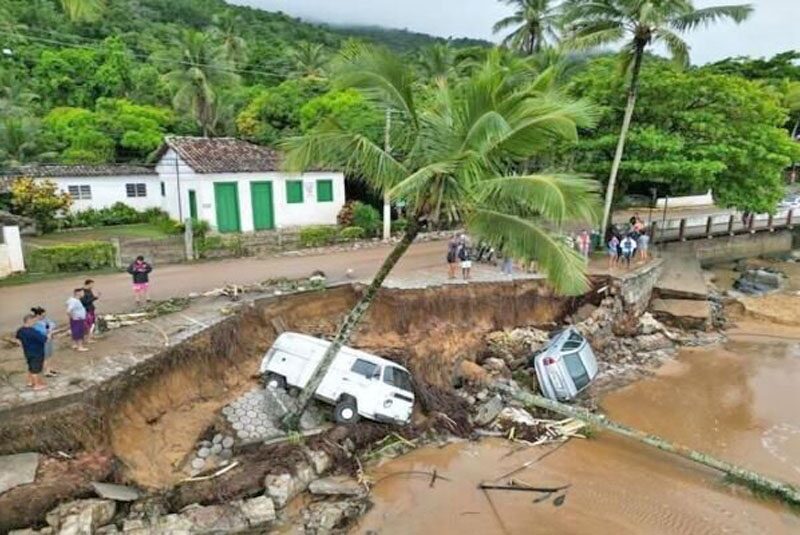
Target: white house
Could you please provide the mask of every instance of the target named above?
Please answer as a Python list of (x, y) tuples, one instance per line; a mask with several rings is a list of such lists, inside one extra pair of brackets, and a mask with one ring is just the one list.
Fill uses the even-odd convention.
[(284, 173), (280, 169), (281, 155), (272, 149), (232, 138), (168, 137), (159, 151), (156, 171), (165, 188), (165, 198), (162, 206), (173, 218), (182, 220), (188, 217), (208, 221), (211, 226), (221, 232), (249, 231), (317, 224), (336, 225), (336, 217), (345, 202), (344, 173), (318, 171), (299, 174)]
[(73, 197), (72, 211), (80, 211), (90, 208), (98, 209), (108, 207), (118, 202), (123, 202), (138, 210), (162, 206), (159, 178), (153, 168), (142, 166), (109, 164), (107, 165), (46, 165), (24, 166), (15, 170), (14, 175), (54, 181), (61, 191), (69, 193)]
[(157, 163), (154, 168), (129, 165), (57, 165), (27, 166), (16, 169), (13, 175), (53, 180), (62, 191), (68, 192), (73, 198), (73, 211), (110, 206), (117, 202), (123, 202), (139, 210), (155, 207), (165, 210), (173, 218), (181, 221), (190, 217), (210, 222), (211, 227), (221, 232), (241, 232), (318, 224), (334, 225), (345, 200), (344, 176), (342, 172), (317, 171), (299, 174), (285, 173), (280, 170), (281, 155), (272, 149), (232, 138), (168, 137), (157, 153)]

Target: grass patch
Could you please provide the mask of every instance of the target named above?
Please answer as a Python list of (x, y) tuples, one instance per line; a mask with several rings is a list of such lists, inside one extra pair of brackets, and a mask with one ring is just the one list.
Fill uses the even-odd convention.
[(120, 270), (113, 268), (102, 268), (102, 269), (73, 273), (31, 273), (15, 274), (5, 278), (0, 279), (0, 288), (29, 284), (54, 280), (73, 278), (76, 279), (85, 278), (88, 276), (113, 273), (119, 273)]
[(56, 232), (39, 236), (26, 237), (25, 241), (31, 245), (46, 246), (64, 243), (95, 241), (107, 241), (113, 238), (122, 238), (159, 239), (169, 237), (166, 233), (156, 225), (148, 223), (119, 225), (93, 228), (82, 230)]

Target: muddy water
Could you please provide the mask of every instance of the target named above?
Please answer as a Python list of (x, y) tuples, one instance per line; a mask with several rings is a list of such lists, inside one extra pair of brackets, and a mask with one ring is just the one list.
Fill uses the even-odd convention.
[[(574, 440), (513, 477), (535, 486), (572, 485), (559, 508), (550, 501), (533, 504), (535, 494), (524, 492), (488, 491), (491, 502), (477, 484), (497, 477), (546, 452), (545, 448), (528, 449), (509, 455), (513, 447), (502, 441), (456, 444), (442, 449), (428, 448), (383, 465), (374, 471), (376, 505), (355, 530), (359, 533), (520, 533), (800, 533), (800, 516), (775, 503), (752, 498), (746, 490), (725, 485), (717, 473), (638, 444), (607, 434), (588, 441)], [(677, 441), (773, 476), (800, 483), (800, 414), (794, 401), (800, 382), (800, 341), (770, 336), (738, 336), (721, 347), (686, 351), (652, 377), (611, 394), (602, 401), (603, 408), (614, 419)], [(423, 471), (435, 469), (453, 481), (440, 481), (431, 489), (427, 476), (394, 474), (410, 470)]]

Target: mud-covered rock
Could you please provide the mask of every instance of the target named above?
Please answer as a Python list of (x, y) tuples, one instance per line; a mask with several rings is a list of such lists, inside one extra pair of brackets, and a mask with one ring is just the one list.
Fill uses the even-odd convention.
[(476, 426), (485, 426), (493, 422), (503, 408), (503, 403), (502, 398), (498, 395), (496, 395), (485, 402), (479, 405), (476, 413), (472, 420)]
[(249, 499), (242, 501), (239, 507), (248, 524), (251, 529), (263, 528), (276, 519), (276, 513), (274, 503), (268, 496), (260, 496), (255, 498)]
[(352, 521), (363, 515), (368, 506), (367, 502), (360, 499), (337, 502), (319, 502), (311, 504), (303, 511), (305, 531), (307, 535), (323, 535), (331, 533), (335, 530), (343, 530)]
[(654, 334), (640, 335), (635, 339), (636, 345), (639, 351), (645, 351), (645, 352), (671, 348), (673, 345), (672, 341), (667, 338), (663, 333), (656, 333)]
[(333, 459), (328, 453), (322, 450), (312, 450), (304, 447), (303, 453), (316, 474), (321, 475), (327, 472), (332, 465)]
[(306, 490), (310, 482), (316, 478), (314, 470), (308, 463), (303, 462), (296, 465), (294, 474), (285, 473), (281, 474), (270, 474), (266, 476), (264, 486), (266, 490), (266, 494), (273, 500), (275, 507), (282, 508), (293, 498), (302, 492)]
[(355, 479), (344, 476), (332, 476), (315, 480), (310, 483), (308, 489), (312, 494), (319, 495), (334, 495), (357, 496), (364, 493), (364, 488)]
[(489, 374), (485, 369), (474, 362), (465, 360), (462, 360), (459, 364), (459, 376), (464, 382), (472, 384), (483, 384), (487, 382), (489, 378)]
[(491, 373), (496, 374), (503, 376), (510, 376), (510, 370), (508, 366), (504, 360), (500, 358), (495, 357), (491, 357), (484, 360), (483, 365), (484, 368)]
[(490, 333), (486, 336), (487, 354), (491, 357), (502, 359), (508, 364), (519, 359), (527, 359), (535, 351), (548, 341), (548, 334), (544, 331), (533, 328), (518, 328), (508, 331), (498, 331)]

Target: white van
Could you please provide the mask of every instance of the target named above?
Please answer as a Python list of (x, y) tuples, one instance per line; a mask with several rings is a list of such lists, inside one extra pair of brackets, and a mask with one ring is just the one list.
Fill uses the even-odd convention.
[[(377, 421), (403, 424), (408, 422), (411, 416), (415, 397), (412, 389), (411, 376), (405, 368), (395, 363), (377, 356), (343, 345), (314, 395), (317, 399), (335, 405), (334, 418), (338, 423), (355, 423), (360, 416)], [(285, 332), (280, 335), (266, 354), (261, 365), (261, 372), (268, 388), (296, 387), (300, 389), (304, 388), (317, 368), (330, 342), (310, 336), (292, 332)]]
[(592, 349), (587, 340), (574, 328), (570, 327), (557, 334), (546, 347), (535, 353), (531, 359), (536, 371), (538, 381), (543, 394), (548, 398), (557, 401), (564, 401), (572, 399), (580, 392), (588, 386), (598, 373), (598, 365)]

